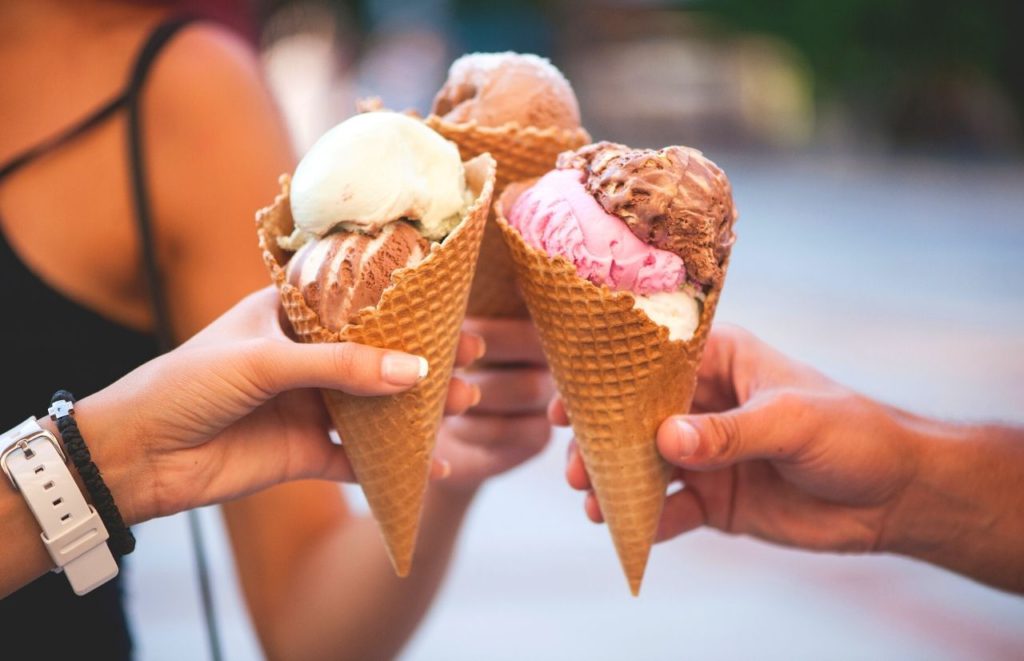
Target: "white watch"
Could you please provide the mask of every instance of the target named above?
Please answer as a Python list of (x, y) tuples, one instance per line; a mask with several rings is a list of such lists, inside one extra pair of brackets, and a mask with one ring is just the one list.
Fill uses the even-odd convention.
[(30, 418), (0, 436), (0, 465), (16, 491), (20, 491), (42, 529), (41, 538), (55, 565), (55, 573), (63, 570), (76, 594), (84, 595), (118, 575), (118, 568), (106, 542), (109, 535), (100, 517), (87, 502), (67, 466), (67, 459), (56, 438), (40, 427), (34, 418)]

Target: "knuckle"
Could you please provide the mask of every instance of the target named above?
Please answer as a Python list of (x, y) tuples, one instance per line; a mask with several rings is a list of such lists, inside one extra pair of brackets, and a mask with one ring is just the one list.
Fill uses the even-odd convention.
[(489, 443), (502, 443), (510, 439), (516, 438), (519, 434), (518, 423), (504, 416), (498, 416), (490, 417), (490, 424), (486, 426), (485, 434), (487, 435)]
[(808, 431), (812, 431), (840, 411), (845, 412), (856, 411), (862, 406), (861, 397), (843, 388), (810, 390), (799, 388), (781, 388), (774, 392), (770, 401), (771, 407), (780, 411), (779, 417), (794, 421)]
[(853, 391), (840, 387), (825, 388), (807, 398), (807, 406), (812, 415), (811, 422), (817, 427), (821, 427), (830, 416), (841, 415), (851, 418), (862, 418), (873, 406), (868, 398)]
[(789, 412), (793, 412), (812, 407), (816, 404), (808, 394), (796, 388), (780, 388), (773, 394), (771, 403), (773, 407), (783, 409)]
[(715, 415), (706, 419), (711, 431), (712, 445), (711, 457), (723, 461), (729, 461), (734, 459), (740, 454), (742, 447), (741, 429), (736, 417), (727, 415)]
[(352, 378), (360, 376), (361, 356), (360, 346), (349, 342), (344, 342), (336, 345), (332, 354), (333, 369), (335, 373), (347, 378)]
[(527, 445), (536, 449), (544, 447), (549, 441), (551, 434), (551, 425), (543, 418), (536, 418), (525, 424), (521, 437), (523, 442)]
[(274, 355), (275, 347), (272, 340), (261, 338), (245, 339), (238, 348), (242, 366), (250, 381), (265, 390), (269, 390), (273, 384), (274, 364), (270, 357)]
[(552, 393), (552, 389), (549, 377), (546, 372), (531, 372), (521, 379), (521, 401), (527, 404), (532, 409), (546, 405), (550, 398)]
[(734, 348), (752, 343), (756, 340), (755, 336), (744, 328), (730, 324), (716, 324), (712, 332), (716, 335), (718, 340)]

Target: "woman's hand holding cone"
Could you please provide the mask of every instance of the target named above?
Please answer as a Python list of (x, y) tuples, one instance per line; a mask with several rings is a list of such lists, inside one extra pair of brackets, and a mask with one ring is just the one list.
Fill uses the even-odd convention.
[[(308, 478), (349, 481), (354, 477), (343, 449), (328, 440), (330, 423), (316, 388), (332, 388), (363, 396), (395, 394), (410, 388), (424, 377), (420, 357), (352, 343), (297, 344), (284, 335), (278, 317), (279, 299), (275, 288), (269, 287), (246, 298), (234, 308), (176, 350), (138, 368), (118, 382), (78, 403), (82, 426), (111, 477), (123, 473), (130, 477), (118, 499), (131, 523), (233, 498), (287, 480)], [(478, 398), (476, 387), (453, 378), (445, 411), (461, 413)], [(466, 365), (481, 351), (482, 339), (463, 333), (457, 353), (458, 364)], [(443, 473), (443, 467), (435, 466), (434, 475)]]
[(517, 466), (542, 450), (550, 438), (551, 426), (545, 415), (546, 406), (554, 394), (554, 385), (545, 363), (536, 332), (528, 319), (466, 319), (462, 330), (471, 337), (481, 337), (486, 345), (486, 352), (474, 369), (460, 375), (478, 395), (475, 404), (466, 415), (446, 419), (440, 431), (435, 456), (450, 466), (450, 475), (433, 487), (470, 493), (488, 478)]

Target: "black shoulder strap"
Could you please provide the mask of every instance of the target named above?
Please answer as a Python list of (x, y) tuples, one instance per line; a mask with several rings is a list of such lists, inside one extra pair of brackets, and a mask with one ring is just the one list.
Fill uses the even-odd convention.
[(126, 92), (122, 92), (82, 119), (54, 135), (19, 153), (0, 166), (0, 181), (26, 166), (38, 158), (86, 133), (94, 127), (102, 123), (121, 108), (125, 104), (127, 97)]
[(166, 298), (155, 250), (152, 214), (146, 173), (141, 110), (142, 94), (148, 76), (157, 57), (165, 45), (184, 27), (198, 18), (190, 16), (177, 16), (162, 23), (156, 27), (140, 51), (135, 63), (126, 92), (129, 160), (135, 215), (139, 233), (148, 288), (154, 316), (156, 334), (161, 350), (169, 350), (174, 344)]

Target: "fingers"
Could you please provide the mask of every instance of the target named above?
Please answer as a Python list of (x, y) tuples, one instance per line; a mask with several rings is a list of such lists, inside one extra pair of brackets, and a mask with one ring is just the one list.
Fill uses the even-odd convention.
[(568, 426), (570, 422), (565, 408), (564, 401), (561, 396), (556, 394), (549, 404), (548, 409), (548, 419), (553, 425), (563, 427)]
[(551, 429), (545, 417), (541, 415), (521, 416), (500, 416), (471, 414), (451, 418), (446, 421), (447, 429), (462, 442), (469, 445), (493, 446), (507, 444), (516, 444), (535, 448), (545, 445), (550, 436)]
[(794, 458), (818, 432), (818, 416), (815, 407), (799, 394), (783, 391), (779, 393), (751, 400), (743, 407), (720, 413), (670, 417), (658, 428), (657, 443), (659, 451), (666, 460), (679, 466), (699, 471), (719, 469), (742, 461), (757, 459), (781, 459)]
[(438, 438), (437, 456), (451, 462), (451, 474), (445, 484), (452, 488), (475, 488), (487, 478), (513, 468), (535, 455), (546, 447), (550, 437), (550, 427), (543, 415), (525, 416), (481, 416), (472, 414), (446, 419)]
[[(309, 471), (310, 476), (326, 480), (340, 482), (356, 482), (355, 474), (348, 459), (343, 446), (333, 446), (329, 453), (327, 462), (318, 467), (317, 471)], [(450, 462), (443, 459), (433, 458), (431, 463), (430, 474), (430, 480), (445, 480), (451, 475), (452, 469)]]
[(487, 349), (485, 359), (486, 363), (525, 363), (537, 365), (546, 364), (536, 330), (531, 321), (527, 319), (499, 319), (467, 318), (463, 325), (463, 330), (480, 336), (485, 340)]
[(532, 367), (518, 368), (509, 367), (500, 369), (481, 369), (463, 374), (462, 378), (480, 387), (481, 399), (476, 409), (477, 413), (510, 414), (532, 414), (542, 412), (555, 392), (554, 384), (549, 372), (545, 369)]
[(604, 521), (603, 515), (600, 509), (599, 503), (595, 493), (591, 491), (587, 493), (584, 504), (585, 513), (590, 520), (595, 523), (603, 523)]
[(452, 470), (451, 463), (447, 460), (434, 457), (432, 460), (430, 472), (430, 480), (442, 481), (451, 476)]
[(712, 327), (698, 369), (698, 379), (693, 401), (693, 408), (709, 411), (719, 411), (735, 407), (746, 400), (740, 398), (736, 389), (742, 387), (747, 392), (745, 385), (750, 376), (747, 372), (740, 375), (742, 382), (738, 383), (736, 379), (736, 355), (741, 345), (746, 345), (756, 341), (753, 336), (739, 328), (720, 324)]
[(368, 396), (394, 394), (406, 390), (420, 382), (429, 373), (429, 365), (424, 358), (396, 351), (381, 349), (349, 342), (316, 344), (301, 344), (285, 340), (260, 340), (250, 340), (243, 351), (242, 374), (269, 395), (296, 388), (315, 387), (339, 390), (355, 395)]
[(566, 477), (567, 481), (572, 488), (578, 490), (589, 490), (591, 485), (579, 450), (574, 439), (569, 446), (566, 470)]
[[(686, 489), (667, 495), (655, 539), (656, 542), (665, 541), (705, 525), (706, 519), (703, 508), (699, 499), (694, 491)], [(584, 510), (588, 519), (595, 523), (603, 523), (604, 519), (595, 491), (589, 490), (585, 498)]]
[(768, 389), (790, 387), (827, 388), (834, 384), (829, 379), (816, 370), (779, 352), (744, 329), (728, 325), (718, 325), (711, 330), (698, 371), (698, 386), (694, 399), (694, 405), (706, 411), (719, 411), (742, 405)]
[(474, 333), (461, 332), (456, 353), (455, 367), (465, 367), (484, 356), (487, 350), (484, 338)]
[[(308, 475), (321, 479), (338, 482), (356, 482), (355, 474), (348, 459), (343, 446), (334, 446), (329, 451), (327, 461), (317, 466), (315, 470), (308, 471)], [(430, 474), (430, 479), (439, 481), (447, 479), (451, 475), (452, 469), (451, 464), (444, 459), (434, 458), (431, 463)]]
[[(695, 490), (683, 489), (667, 496), (655, 541), (667, 540), (706, 524), (706, 517), (703, 505)], [(570, 486), (575, 489), (587, 491), (584, 507), (587, 517), (596, 524), (604, 521), (596, 495), (592, 488), (582, 457), (574, 440), (569, 444), (566, 477)]]
[(480, 388), (475, 384), (466, 383), (463, 379), (457, 377), (453, 377), (450, 383), (445, 406), (445, 415), (458, 415), (464, 413), (470, 408), (474, 407), (480, 402), (481, 394)]
[(695, 491), (685, 488), (667, 496), (665, 502), (655, 539), (656, 542), (668, 540), (705, 525), (705, 514), (701, 503)]
[(317, 478), (337, 482), (355, 482), (354, 472), (348, 459), (343, 447), (339, 446), (332, 446), (327, 455), (328, 459), (322, 466), (322, 472), (316, 475)]
[(600, 523), (604, 521), (596, 495), (592, 489), (582, 458), (575, 440), (569, 444), (566, 472), (566, 478), (570, 486), (574, 489), (587, 491), (584, 503), (584, 509), (587, 516), (593, 523)]

